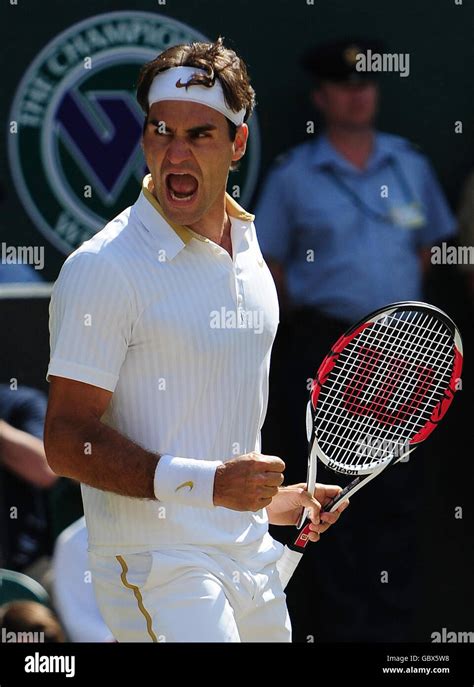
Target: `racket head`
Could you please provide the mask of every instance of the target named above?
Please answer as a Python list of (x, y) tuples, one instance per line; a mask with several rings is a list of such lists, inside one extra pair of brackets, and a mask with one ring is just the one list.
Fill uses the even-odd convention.
[(430, 435), (451, 405), (462, 370), (463, 350), (461, 336), (454, 322), (439, 308), (426, 303), (410, 301), (394, 303), (375, 311), (349, 329), (334, 345), (320, 366), (310, 391), (311, 411), (316, 455), (329, 467), (337, 472), (352, 475), (369, 474), (383, 464), (399, 460)]

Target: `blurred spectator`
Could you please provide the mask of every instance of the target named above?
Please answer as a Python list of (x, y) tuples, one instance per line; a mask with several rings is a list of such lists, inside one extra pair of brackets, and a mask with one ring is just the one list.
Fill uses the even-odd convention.
[[(263, 438), (263, 451), (280, 454), (286, 463), (285, 480), (290, 483), (300, 480), (306, 461), (305, 409), (308, 397), (308, 384), (330, 347), (347, 328), (374, 309), (399, 300), (423, 300), (423, 274), (429, 265), (431, 247), (454, 234), (454, 220), (429, 162), (408, 141), (396, 136), (375, 131), (374, 125), (380, 93), (373, 73), (357, 71), (358, 55), (383, 52), (383, 46), (376, 41), (350, 40), (320, 46), (306, 55), (303, 62), (316, 81), (310, 97), (325, 121), (325, 133), (291, 150), (268, 175), (256, 212), (256, 224), (260, 245), (275, 278), (288, 338), (286, 359), (273, 355), (271, 383), (283, 391), (283, 408), (270, 407)], [(327, 533), (317, 547), (310, 547), (309, 560), (303, 567), (311, 578), (302, 585), (317, 591), (310, 604), (306, 593), (293, 604), (302, 636), (323, 634), (326, 641), (403, 641), (416, 597), (409, 565), (405, 564), (415, 553), (412, 513), (416, 500), (405, 499), (401, 506), (398, 491), (416, 483), (414, 460), (400, 467), (392, 479), (370, 493), (355, 497), (351, 512), (336, 532)], [(327, 483), (343, 480), (320, 468), (318, 480)], [(286, 431), (279, 449), (265, 440), (275, 432), (281, 438), (282, 426)], [(382, 571), (387, 571), (391, 584), (381, 584)], [(292, 592), (289, 587), (289, 606), (292, 610)]]
[(0, 487), (3, 497), (0, 502), (0, 528), (2, 532), (1, 541), (0, 566), (19, 571), (23, 571), (48, 551), (48, 529), (46, 500), (44, 490), (52, 486), (58, 478), (50, 469), (46, 461), (42, 439), (47, 400), (45, 394), (32, 388), (11, 388), (7, 385), (0, 385)]
[[(340, 332), (372, 310), (397, 300), (418, 300), (422, 298), (422, 271), (429, 263), (431, 246), (454, 234), (454, 221), (429, 162), (407, 141), (399, 137), (375, 131), (374, 124), (378, 102), (378, 88), (372, 73), (355, 71), (356, 54), (380, 48), (378, 43), (348, 41), (320, 47), (306, 56), (304, 63), (317, 80), (311, 98), (325, 120), (326, 129), (324, 134), (291, 150), (270, 174), (257, 207), (259, 241), (272, 267), (283, 303), (287, 301), (297, 316), (291, 319), (305, 327), (307, 332), (323, 334), (331, 328), (327, 341), (332, 342), (332, 331)], [(316, 363), (312, 348), (311, 365)], [(309, 327), (307, 317), (313, 320)]]
[[(16, 428), (4, 420), (0, 420), (0, 438), (2, 451), (0, 457), (1, 462), (3, 466), (26, 481), (39, 487), (50, 487), (56, 481), (56, 476), (49, 467), (46, 460), (43, 443), (38, 437)], [(0, 404), (3, 392), (0, 388)]]
[(316, 80), (311, 99), (325, 120), (325, 133), (291, 150), (271, 172), (265, 184), (256, 212), (259, 241), (276, 282), (284, 317), (290, 321), (292, 338), (289, 355), (292, 362), (290, 380), (295, 388), (285, 390), (290, 398), (290, 432), (295, 455), (301, 456), (306, 447), (305, 432), (294, 429), (302, 426), (301, 411), (307, 400), (307, 381), (314, 373), (333, 342), (351, 325), (374, 309), (395, 301), (423, 299), (423, 273), (429, 265), (431, 247), (454, 234), (455, 222), (428, 160), (405, 139), (376, 131), (374, 127), (379, 95), (373, 73), (356, 71), (357, 55), (368, 51), (381, 52), (383, 48), (379, 42), (350, 40), (320, 46), (305, 57), (303, 63)]
[(44, 282), (38, 270), (36, 270), (32, 267), (26, 264), (8, 264), (0, 262), (0, 284), (32, 282)]
[[(468, 178), (465, 184), (462, 195), (459, 213), (459, 246), (469, 246), (474, 248), (474, 172), (472, 172)], [(466, 275), (468, 291), (472, 304), (474, 304), (474, 262), (462, 266), (462, 270)]]
[(61, 533), (56, 542), (53, 558), (53, 595), (55, 607), (70, 640), (74, 642), (105, 642), (116, 641), (104, 621), (98, 608), (92, 582), (87, 549), (88, 543), (87, 531), (84, 516)]
[(61, 643), (65, 641), (64, 635), (60, 625), (54, 613), (44, 605), (33, 601), (14, 601), (0, 607), (0, 643), (5, 636), (5, 641), (10, 642), (9, 633), (14, 633), (16, 642), (23, 642), (34, 643), (38, 642), (53, 643)]

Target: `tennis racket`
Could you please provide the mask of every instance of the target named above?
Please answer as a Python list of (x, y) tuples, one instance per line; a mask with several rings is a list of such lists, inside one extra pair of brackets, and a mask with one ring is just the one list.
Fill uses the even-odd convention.
[[(431, 305), (419, 302), (398, 302), (373, 312), (341, 336), (323, 361), (311, 386), (306, 418), (308, 449), (307, 491), (314, 493), (318, 458), (333, 471), (356, 477), (324, 509), (327, 513), (336, 510), (341, 501), (350, 497), (389, 467), (401, 461), (432, 433), (451, 405), (462, 371), (463, 351), (460, 333), (452, 320), (441, 310)], [(306, 508), (297, 525), (300, 531), (293, 545), (286, 545), (278, 566), (284, 588), (291, 577), (308, 543), (309, 522)]]

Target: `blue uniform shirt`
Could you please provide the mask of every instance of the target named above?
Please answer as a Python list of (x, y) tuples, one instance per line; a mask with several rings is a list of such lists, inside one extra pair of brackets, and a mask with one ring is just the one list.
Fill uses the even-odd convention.
[(37, 270), (26, 264), (18, 263), (13, 263), (11, 264), (0, 264), (0, 284), (20, 283), (29, 282), (43, 282), (42, 278), (39, 274)]
[(429, 162), (408, 141), (396, 136), (377, 132), (373, 151), (364, 170), (358, 169), (337, 152), (325, 135), (291, 150), (268, 176), (256, 210), (256, 229), (263, 253), (284, 265), (288, 293), (293, 304), (313, 306), (326, 315), (352, 322), (387, 303), (402, 300), (422, 300), (422, 293), (419, 251), (453, 235), (456, 225)]

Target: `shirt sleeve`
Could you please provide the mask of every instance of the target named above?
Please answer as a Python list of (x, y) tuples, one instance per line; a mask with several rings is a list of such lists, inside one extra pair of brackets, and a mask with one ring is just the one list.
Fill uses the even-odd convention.
[(284, 264), (289, 256), (291, 248), (291, 235), (292, 227), (290, 206), (287, 200), (287, 186), (282, 169), (278, 168), (270, 173), (263, 187), (255, 212), (255, 222), (258, 240), (263, 254), (266, 258), (273, 259)]
[(444, 239), (448, 239), (454, 236), (456, 232), (456, 221), (448, 205), (443, 191), (430, 164), (427, 160), (423, 160), (422, 183), (422, 197), (426, 218), (426, 222), (419, 235), (419, 243), (420, 247), (430, 247), (438, 243)]
[(126, 355), (131, 336), (132, 320), (131, 294), (129, 285), (117, 267), (100, 254), (82, 252), (70, 257), (64, 264), (53, 289), (50, 305), (50, 343), (51, 355), (46, 380), (52, 375), (81, 381), (113, 392), (118, 381), (120, 370)]

